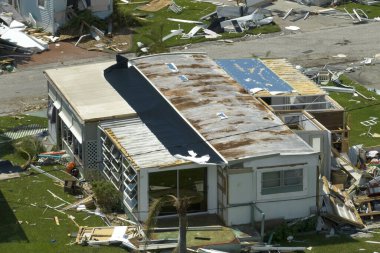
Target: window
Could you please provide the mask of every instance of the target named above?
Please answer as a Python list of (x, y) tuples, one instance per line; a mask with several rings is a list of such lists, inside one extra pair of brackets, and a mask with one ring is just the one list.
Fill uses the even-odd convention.
[(43, 7), (44, 9), (45, 5), (45, 0), (37, 0), (38, 5), (39, 7)]
[(293, 170), (286, 170), (267, 172), (262, 173), (261, 182), (261, 194), (263, 195), (283, 193), (290, 192), (303, 191), (303, 169), (295, 169)]
[[(188, 197), (192, 200), (187, 209), (187, 213), (202, 212), (207, 211), (207, 168), (195, 168), (197, 169), (192, 169), (168, 171), (149, 173), (149, 196), (150, 204), (154, 203), (154, 200), (166, 195), (173, 195), (177, 197)], [(172, 203), (163, 203), (161, 208), (160, 215), (176, 214), (177, 212)]]

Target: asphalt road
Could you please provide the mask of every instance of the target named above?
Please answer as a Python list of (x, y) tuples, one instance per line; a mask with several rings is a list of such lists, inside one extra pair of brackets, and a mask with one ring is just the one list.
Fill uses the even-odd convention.
[(40, 65), (29, 64), (28, 68), (19, 68), (13, 73), (7, 73), (0, 75), (0, 116), (5, 115), (28, 111), (33, 111), (38, 110), (47, 106), (47, 82), (44, 76), (43, 72), (45, 69), (61, 67), (80, 64), (110, 60), (111, 55), (100, 56), (100, 57), (76, 59), (63, 62), (56, 62)]
[[(334, 27), (324, 27), (324, 29), (308, 29), (295, 32), (283, 32), (269, 35), (265, 35), (238, 40), (233, 43), (217, 42), (209, 42), (191, 45), (186, 50), (182, 47), (173, 49), (172, 51), (205, 52), (211, 57), (215, 59), (228, 58), (245, 58), (249, 57), (274, 58), (287, 58), (294, 64), (300, 65), (305, 67), (310, 66), (322, 66), (326, 64), (359, 61), (366, 57), (372, 57), (377, 54), (380, 54), (380, 38), (379, 34), (380, 22), (368, 23), (370, 24), (357, 25), (347, 24)], [(42, 72), (44, 69), (53, 68), (64, 65), (78, 64), (108, 60), (114, 56), (106, 55), (93, 58), (72, 60), (64, 62), (58, 62), (35, 66), (31, 65), (28, 68), (19, 70), (14, 73), (0, 75), (0, 115), (14, 113), (29, 110), (35, 110), (42, 106), (46, 105), (47, 92), (46, 87), (46, 81)], [(379, 63), (372, 72), (372, 76), (377, 80), (380, 75), (378, 70)], [(347, 56), (343, 58), (336, 57), (339, 53)]]
[[(380, 22), (369, 23), (369, 24), (330, 28), (305, 32), (300, 31), (294, 33), (281, 35), (281, 34), (249, 38), (243, 41), (231, 43), (217, 42), (209, 42), (189, 47), (188, 51), (206, 52), (214, 59), (226, 58), (259, 57), (264, 58), (286, 58), (294, 64), (300, 65), (304, 67), (317, 66), (322, 66), (329, 63), (335, 63), (359, 61), (366, 57), (372, 57), (380, 52), (380, 36), (378, 32), (380, 28)], [(335, 57), (339, 54), (345, 54), (345, 58)]]

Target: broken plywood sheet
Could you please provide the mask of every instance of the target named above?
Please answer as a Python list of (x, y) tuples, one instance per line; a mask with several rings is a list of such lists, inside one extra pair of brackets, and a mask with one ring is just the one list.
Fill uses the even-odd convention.
[(147, 4), (144, 5), (137, 8), (138, 9), (143, 11), (154, 12), (158, 11), (170, 5), (172, 1), (170, 0), (153, 0)]
[[(236, 253), (241, 251), (241, 246), (240, 242), (237, 238), (232, 229), (226, 227), (204, 226), (205, 227), (188, 229), (187, 234), (187, 247), (192, 249), (205, 248), (211, 248), (216, 250), (220, 250), (232, 253), (232, 252), (236, 252)], [(156, 240), (160, 240), (170, 238), (178, 238), (178, 232), (176, 229), (175, 231), (159, 232), (153, 232), (151, 235), (151, 239)]]
[(362, 178), (362, 173), (355, 168), (351, 163), (347, 157), (347, 159), (343, 157), (339, 157), (338, 156), (337, 161), (342, 167), (349, 175), (354, 178), (357, 184), (359, 183), (361, 178)]
[(11, 178), (16, 178), (20, 177), (20, 174), (18, 173), (1, 173), (0, 176), (0, 181), (4, 180), (13, 179)]
[(130, 241), (136, 241), (137, 237), (139, 237), (139, 233), (136, 227), (118, 226), (112, 227), (80, 227), (76, 239), (76, 244), (96, 246), (97, 245), (108, 245), (112, 244), (119, 243), (128, 248), (133, 250), (137, 250), (137, 247)]
[(324, 175), (322, 179), (323, 181), (323, 202), (321, 210), (321, 216), (325, 217), (334, 222), (342, 224), (350, 224), (357, 227), (361, 228), (365, 227), (361, 219), (359, 214), (355, 208), (352, 201), (348, 197), (348, 196), (335, 187), (330, 184)]

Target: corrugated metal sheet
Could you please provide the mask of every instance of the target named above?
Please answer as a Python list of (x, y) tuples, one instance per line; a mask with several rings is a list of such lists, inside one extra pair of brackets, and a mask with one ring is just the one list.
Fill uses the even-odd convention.
[(209, 163), (218, 163), (223, 162), (220, 156), (214, 151), (210, 145), (206, 143), (192, 127), (184, 121), (184, 120), (162, 96), (135, 68), (111, 67), (104, 72), (104, 77), (108, 82), (131, 107), (137, 115), (134, 118), (138, 117), (149, 129), (153, 134), (172, 155), (177, 154), (188, 156), (188, 151), (193, 150), (200, 157), (206, 155), (210, 156)]
[(134, 118), (132, 119), (122, 120), (118, 121), (103, 123), (99, 126), (106, 132), (106, 134), (115, 141), (117, 141), (124, 150), (124, 154), (130, 156), (134, 163), (140, 168), (164, 167), (187, 163), (174, 157), (169, 151), (158, 139), (144, 123), (138, 118)]
[[(283, 125), (282, 121), (267, 109), (258, 101), (249, 94), (211, 59), (203, 54), (165, 54), (140, 58), (132, 60), (134, 67), (146, 77), (189, 123), (223, 156), (229, 161), (242, 158), (254, 157), (260, 154), (270, 154), (284, 152), (291, 153), (314, 152), (311, 148), (300, 138), (291, 131), (288, 127)], [(180, 76), (185, 76), (189, 80), (185, 81)], [(227, 117), (217, 116), (223, 114)]]

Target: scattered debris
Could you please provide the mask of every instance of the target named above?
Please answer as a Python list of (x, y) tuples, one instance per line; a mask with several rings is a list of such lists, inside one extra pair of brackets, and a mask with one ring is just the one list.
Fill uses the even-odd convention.
[(300, 27), (296, 26), (288, 26), (284, 28), (288, 30), (295, 31), (300, 30)]
[(167, 20), (175, 22), (184, 23), (199, 24), (199, 25), (203, 24), (202, 22), (198, 21), (191, 20), (187, 20), (172, 18), (167, 18)]
[(185, 156), (177, 154), (173, 156), (179, 159), (185, 160), (187, 161), (191, 161), (198, 164), (205, 164), (210, 160), (210, 156), (208, 155), (204, 155), (201, 157), (195, 157), (198, 155), (193, 150), (189, 150), (188, 152), (190, 156)]
[(183, 8), (175, 3), (174, 0), (172, 0), (171, 4), (169, 5), (169, 9), (175, 13), (178, 14), (182, 12)]
[(263, 11), (263, 9), (256, 9), (253, 13), (248, 15), (223, 21), (220, 24), (222, 28), (223, 28), (225, 32), (242, 32), (244, 31), (258, 26), (265, 25), (269, 24), (273, 22), (273, 17), (269, 16), (268, 12)]
[(178, 29), (180, 30), (173, 30), (170, 34), (165, 36), (165, 37), (162, 38), (162, 41), (165, 41), (170, 38), (176, 36), (181, 35), (183, 33), (183, 29)]
[(76, 239), (76, 243), (82, 245), (88, 245), (92, 246), (97, 245), (104, 245), (121, 244), (123, 246), (132, 250), (138, 250), (140, 245), (136, 245), (138, 239), (142, 239), (141, 230), (134, 226), (130, 227), (126, 226), (117, 226), (115, 227), (80, 227)]
[(60, 225), (59, 220), (59, 219), (56, 215), (54, 218), (56, 225), (60, 226), (58, 225)]

